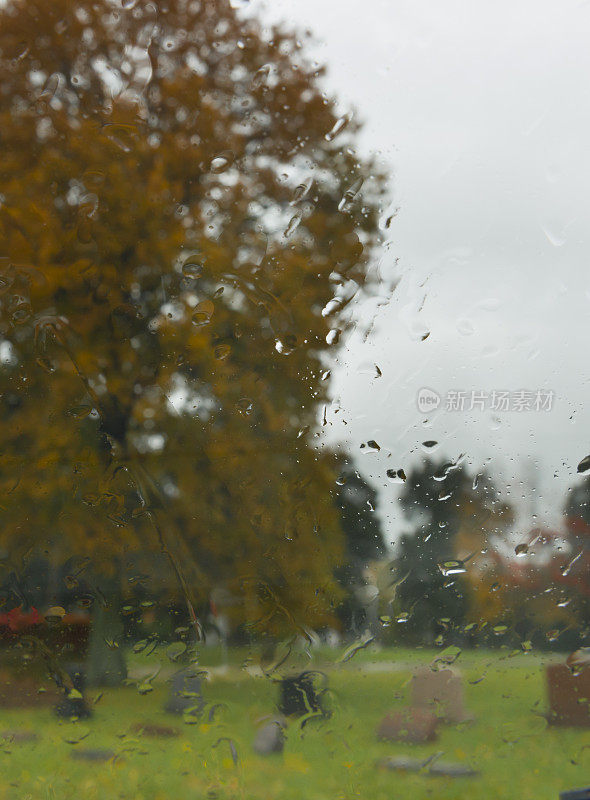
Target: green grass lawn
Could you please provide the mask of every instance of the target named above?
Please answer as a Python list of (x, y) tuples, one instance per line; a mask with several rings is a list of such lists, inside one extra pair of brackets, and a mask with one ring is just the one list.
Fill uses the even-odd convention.
[[(254, 798), (296, 800), (335, 800), (345, 798), (392, 800), (411, 798), (508, 798), (557, 800), (560, 790), (590, 784), (590, 731), (548, 727), (541, 715), (547, 706), (542, 658), (531, 654), (510, 657), (501, 651), (463, 653), (456, 664), (463, 674), (468, 708), (475, 721), (441, 729), (437, 743), (417, 746), (378, 742), (374, 731), (385, 711), (405, 704), (412, 665), (432, 661), (433, 652), (388, 650), (379, 652), (361, 651), (349, 663), (327, 666), (335, 711), (330, 719), (300, 727), (296, 721), (289, 724), (284, 755), (263, 758), (252, 753), (252, 742), (258, 719), (273, 711), (278, 689), (269, 679), (250, 675), (239, 667), (246, 655), (242, 650), (230, 653), (231, 667), (225, 676), (215, 669), (204, 689), (207, 707), (200, 721), (190, 725), (161, 711), (167, 689), (163, 680), (154, 679), (154, 690), (142, 696), (135, 687), (106, 690), (95, 706), (95, 716), (89, 721), (59, 722), (48, 707), (0, 713), (0, 730), (34, 730), (38, 737), (35, 742), (5, 743), (0, 750), (0, 798), (56, 800), (125, 798), (139, 800)], [(390, 754), (423, 757), (442, 751), (442, 760), (469, 764), (481, 773), (478, 777), (453, 779), (377, 770), (374, 762)], [(177, 726), (181, 735), (175, 738), (151, 738), (132, 732), (134, 723), (149, 722)], [(74, 749), (103, 748), (115, 752), (115, 759), (91, 764), (70, 757)], [(335, 660), (323, 652), (316, 657), (320, 665)], [(209, 708), (216, 703), (223, 703), (209, 723)], [(237, 750), (238, 764), (234, 764), (228, 738)], [(132, 657), (134, 668), (142, 661)]]

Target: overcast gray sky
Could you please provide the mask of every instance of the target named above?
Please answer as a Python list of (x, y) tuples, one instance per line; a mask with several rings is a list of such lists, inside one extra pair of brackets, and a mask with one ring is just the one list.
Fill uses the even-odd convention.
[[(317, 40), (315, 53), (328, 67), (327, 86), (338, 94), (344, 110), (353, 105), (365, 123), (361, 144), (390, 166), (394, 203), (400, 210), (379, 259), (384, 277), (402, 277), (394, 294), (356, 305), (355, 314), (364, 324), (374, 318), (374, 328), (366, 340), (354, 334), (346, 341), (333, 374), (334, 403), (327, 416), (338, 436), (345, 437), (364, 471), (382, 488), (381, 503), (393, 538), (398, 527), (394, 487), (385, 479), (388, 467), (409, 467), (423, 456), (419, 443), (429, 438), (440, 441), (437, 455), (453, 457), (464, 451), (475, 469), (491, 459), (490, 466), (515, 501), (522, 493), (518, 481), (533, 474), (526, 459), (538, 460), (539, 521), (555, 522), (580, 460), (590, 452), (590, 410), (585, 403), (590, 375), (587, 320), (590, 309), (589, 233), (590, 190), (590, 104), (587, 77), (590, 73), (590, 2), (560, 0), (370, 0), (271, 0), (251, 0), (251, 9), (313, 31)], [(552, 390), (555, 394), (551, 412), (437, 412), (426, 427), (415, 402), (418, 389), (424, 385), (444, 394), (447, 390)], [(379, 441), (381, 453), (361, 456), (360, 444), (370, 438)], [(380, 366), (382, 378), (374, 378), (373, 362)], [(524, 527), (530, 506), (522, 502)]]

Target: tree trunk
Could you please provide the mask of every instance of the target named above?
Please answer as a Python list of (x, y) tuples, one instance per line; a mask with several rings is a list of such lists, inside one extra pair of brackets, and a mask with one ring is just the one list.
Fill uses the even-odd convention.
[(106, 608), (100, 603), (96, 603), (94, 608), (87, 660), (87, 682), (89, 686), (119, 686), (127, 676), (127, 671), (124, 655), (121, 648), (123, 627), (119, 614), (119, 603), (110, 603)]

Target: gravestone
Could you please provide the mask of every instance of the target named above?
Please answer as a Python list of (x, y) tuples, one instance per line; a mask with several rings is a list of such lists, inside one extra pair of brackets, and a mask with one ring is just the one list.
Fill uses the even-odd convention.
[(377, 737), (382, 740), (391, 741), (397, 741), (416, 744), (434, 741), (437, 735), (437, 726), (439, 719), (431, 710), (416, 708), (407, 708), (399, 711), (392, 711), (384, 717), (377, 729)]
[(424, 772), (430, 775), (435, 776), (455, 778), (466, 777), (476, 777), (480, 773), (466, 764), (443, 762), (429, 758), (425, 760), (403, 756), (399, 757), (395, 756), (390, 758), (380, 759), (377, 763), (377, 767), (383, 769), (405, 772)]
[(34, 731), (28, 730), (21, 730), (18, 729), (14, 730), (5, 730), (0, 735), (0, 740), (2, 740), (2, 744), (19, 744), (37, 741), (38, 736)]
[(284, 748), (284, 732), (285, 722), (280, 719), (273, 719), (258, 729), (253, 746), (254, 751), (260, 755), (269, 755), (275, 753), (282, 753)]
[(547, 717), (549, 724), (563, 726), (590, 727), (590, 667), (583, 668), (578, 671), (573, 671), (564, 664), (553, 664), (546, 667), (549, 701), (549, 710)]
[(159, 723), (147, 722), (142, 723), (138, 722), (131, 727), (132, 732), (145, 736), (160, 738), (172, 738), (180, 735), (179, 729), (167, 725), (163, 725)]
[(452, 723), (466, 722), (470, 717), (465, 710), (462, 681), (461, 677), (452, 670), (447, 668), (435, 671), (429, 668), (419, 669), (413, 676), (411, 690), (412, 706), (430, 710), (438, 716), (443, 722)]
[(180, 670), (173, 675), (170, 681), (171, 687), (165, 707), (165, 711), (172, 714), (182, 715), (188, 713), (197, 713), (201, 711), (204, 705), (204, 702), (201, 691), (201, 679), (198, 668), (190, 666)]
[(314, 680), (318, 673), (310, 672), (304, 672), (298, 675), (282, 679), (280, 683), (280, 699), (278, 705), (279, 712), (285, 716), (303, 716), (312, 712), (328, 714), (322, 703), (321, 693), (318, 689)]
[(585, 788), (561, 792), (559, 796), (560, 800), (590, 800), (590, 787)]

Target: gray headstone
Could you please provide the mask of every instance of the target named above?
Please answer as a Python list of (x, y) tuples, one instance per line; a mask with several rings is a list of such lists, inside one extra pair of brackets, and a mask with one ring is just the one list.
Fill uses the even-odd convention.
[(260, 755), (267, 755), (275, 753), (281, 753), (284, 748), (284, 722), (281, 720), (273, 720), (263, 725), (257, 732), (253, 747), (256, 753)]
[(394, 770), (406, 772), (418, 772), (424, 768), (424, 760), (405, 756), (397, 756), (380, 759), (377, 762), (377, 767), (383, 769)]
[(447, 668), (435, 672), (429, 668), (425, 668), (418, 671), (413, 675), (411, 696), (413, 707), (429, 709), (439, 717), (443, 722), (456, 723), (463, 722), (472, 718), (465, 711), (462, 681), (460, 675)]
[(187, 667), (180, 670), (173, 675), (170, 681), (171, 685), (169, 695), (165, 707), (166, 712), (180, 715), (194, 711), (196, 713), (202, 710), (204, 703), (201, 691), (201, 680), (198, 668), (192, 667)]
[(377, 762), (377, 766), (383, 769), (402, 771), (418, 772), (423, 771), (429, 775), (455, 778), (464, 777), (474, 777), (480, 774), (476, 770), (465, 764), (441, 762), (432, 757), (425, 760), (403, 756), (396, 756), (382, 759)]
[(430, 766), (428, 770), (429, 774), (439, 776), (455, 778), (464, 777), (474, 777), (479, 775), (479, 772), (464, 764), (457, 764), (437, 761)]

